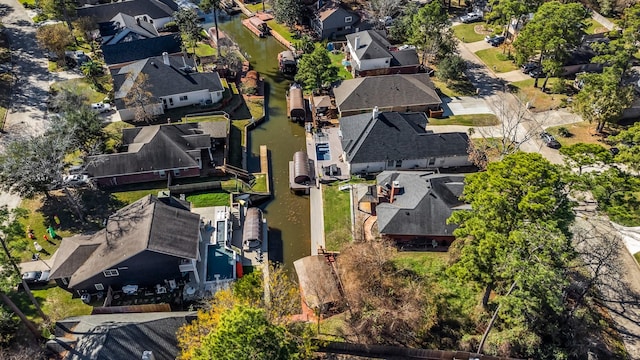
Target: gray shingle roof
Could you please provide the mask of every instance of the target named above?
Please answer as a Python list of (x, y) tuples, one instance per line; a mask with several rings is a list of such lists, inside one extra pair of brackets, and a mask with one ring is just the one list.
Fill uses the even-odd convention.
[(454, 156), (468, 156), (467, 151), (469, 138), (464, 132), (446, 133), (432, 133), (425, 130), (427, 119), (424, 113), (381, 112), (375, 120), (370, 113), (345, 117), (340, 120), (340, 127), (342, 134), (342, 147), (346, 154), (346, 160), (351, 163), (365, 163), (392, 160), (402, 160), (434, 158)]
[(345, 80), (339, 85), (333, 89), (336, 105), (341, 112), (373, 109), (376, 105), (381, 108), (399, 106), (407, 106), (424, 105), (435, 106), (441, 104), (441, 100), (435, 91), (435, 87), (427, 74), (420, 73), (418, 74), (399, 74), (380, 76), (374, 76)]
[(415, 49), (405, 49), (407, 50), (392, 51), (391, 53), (392, 57), (391, 64), (392, 67), (399, 66), (410, 66), (415, 65), (415, 66), (419, 65), (418, 55)]
[[(347, 40), (355, 51), (358, 59), (369, 59), (388, 58), (393, 57), (388, 49), (389, 49), (391, 45), (381, 34), (374, 30), (368, 30), (346, 35)], [(355, 49), (356, 38), (359, 38), (359, 48)]]
[(199, 167), (199, 163), (193, 155), (199, 154), (199, 150), (211, 148), (211, 138), (225, 138), (229, 128), (228, 122), (220, 121), (200, 127), (198, 123), (159, 125), (123, 129), (123, 145), (127, 146), (127, 152), (99, 155), (90, 157), (86, 171), (92, 178), (99, 178), (153, 171), (183, 168), (192, 168)]
[(66, 319), (57, 323), (58, 327), (64, 329), (72, 336), (76, 337), (77, 341), (73, 351), (69, 352), (65, 359), (70, 360), (83, 360), (87, 359), (102, 360), (125, 359), (141, 359), (143, 351), (152, 351), (156, 360), (173, 360), (179, 355), (176, 334), (179, 328), (191, 322), (197, 315), (193, 312), (156, 312), (148, 313), (106, 314), (81, 316)]
[(465, 204), (459, 199), (464, 187), (464, 175), (435, 174), (427, 172), (399, 171), (401, 172), (384, 171), (377, 176), (378, 185), (392, 184), (394, 180), (399, 183), (402, 190), (394, 196), (393, 203), (382, 202), (376, 208), (378, 227), (381, 234), (406, 235), (416, 235), (451, 236), (457, 225), (453, 224), (445, 224), (454, 209), (466, 208)]
[[(107, 222), (106, 228), (99, 231), (89, 237), (63, 239), (51, 273), (52, 278), (68, 277), (70, 269), (75, 268), (68, 283), (70, 288), (87, 280), (105, 270), (109, 269), (127, 259), (147, 250), (183, 258), (196, 259), (198, 251), (200, 216), (189, 211), (167, 205), (154, 196), (149, 195), (119, 210), (110, 216)], [(84, 246), (94, 246), (94, 252), (80, 252), (75, 250)], [(63, 254), (69, 254), (66, 258)]]
[(101, 36), (104, 37), (117, 34), (127, 29), (145, 38), (152, 38), (158, 36), (158, 32), (152, 24), (146, 21), (140, 21), (129, 15), (121, 13), (118, 14), (108, 22), (99, 24)]
[(171, 0), (126, 0), (124, 1), (83, 7), (77, 9), (77, 13), (78, 17), (93, 17), (97, 23), (108, 22), (119, 13), (123, 13), (132, 16), (147, 15), (154, 19), (158, 19), (172, 16), (174, 12), (179, 10), (178, 4)]
[(104, 58), (107, 65), (119, 64), (144, 59), (150, 57), (159, 56), (164, 52), (171, 54), (180, 53), (182, 42), (179, 34), (168, 34), (170, 35), (159, 36), (154, 38), (138, 40), (124, 43), (120, 43), (113, 45), (103, 45), (102, 48)]
[[(169, 56), (169, 61), (170, 65), (165, 65), (162, 56), (154, 56), (124, 66), (118, 69), (112, 71), (115, 93), (114, 99), (121, 102), (127, 95), (131, 87), (133, 81), (142, 73), (147, 74), (147, 83), (149, 90), (155, 97), (159, 97), (192, 92), (206, 89), (210, 92), (225, 90), (224, 89), (219, 76), (216, 72), (205, 72), (207, 73), (185, 71), (185, 65), (195, 69), (195, 64), (193, 60), (179, 56)], [(131, 72), (132, 77), (128, 78)]]

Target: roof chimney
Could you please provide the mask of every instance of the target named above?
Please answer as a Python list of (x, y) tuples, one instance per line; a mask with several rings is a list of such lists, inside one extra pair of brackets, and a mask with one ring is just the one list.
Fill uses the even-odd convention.
[(163, 52), (162, 55), (163, 57), (163, 61), (165, 65), (170, 66), (169, 56), (167, 52)]
[(400, 185), (399, 181), (394, 181), (393, 180), (392, 185), (390, 192), (389, 201), (391, 203), (393, 203), (395, 195), (399, 194), (400, 190)]
[(372, 113), (372, 118), (375, 120), (377, 120), (379, 112), (379, 111), (377, 106), (375, 106)]
[(354, 40), (354, 45), (355, 49), (353, 50), (356, 50), (360, 48), (360, 36), (356, 36)]

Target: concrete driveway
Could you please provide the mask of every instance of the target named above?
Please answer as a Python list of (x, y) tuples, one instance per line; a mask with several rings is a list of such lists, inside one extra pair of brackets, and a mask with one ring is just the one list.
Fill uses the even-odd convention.
[(464, 96), (465, 97), (447, 98), (442, 98), (443, 103), (442, 106), (445, 111), (443, 116), (476, 114), (493, 114), (494, 112), (484, 99), (478, 97)]

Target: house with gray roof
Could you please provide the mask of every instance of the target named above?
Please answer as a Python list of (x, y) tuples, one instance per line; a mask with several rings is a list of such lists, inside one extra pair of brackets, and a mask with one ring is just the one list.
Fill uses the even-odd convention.
[(418, 56), (416, 50), (412, 48), (400, 49), (390, 44), (383, 33), (375, 30), (366, 30), (346, 35), (348, 53), (351, 66), (354, 77), (363, 76), (398, 74), (414, 74), (418, 72), (419, 64)]
[(172, 0), (125, 0), (123, 1), (94, 5), (88, 5), (78, 8), (76, 12), (78, 17), (88, 17), (93, 19), (97, 24), (109, 22), (120, 13), (122, 13), (152, 24), (157, 29), (161, 29), (169, 22), (173, 20), (173, 13), (179, 10), (178, 5)]
[[(113, 99), (122, 120), (134, 120), (137, 104), (126, 102), (131, 97), (130, 92), (138, 86), (142, 87), (153, 95), (153, 100), (148, 104), (142, 105), (149, 114), (158, 115), (165, 114), (163, 110), (194, 105), (212, 105), (223, 99), (224, 88), (217, 72), (197, 72), (195, 60), (181, 56), (173, 56), (163, 52), (162, 56), (152, 57), (134, 62), (112, 70), (111, 74), (113, 79), (115, 94)], [(140, 86), (136, 81), (143, 73), (146, 78), (145, 82)]]
[(337, 0), (334, 1), (330, 0), (327, 1), (319, 0), (313, 5), (309, 6), (309, 20), (310, 26), (318, 39), (331, 39), (348, 34), (353, 33), (360, 22), (360, 18), (358, 14), (348, 10), (343, 7), (341, 1)]
[(182, 50), (182, 43), (180, 34), (174, 33), (164, 35), (125, 42), (121, 42), (111, 45), (102, 45), (101, 47), (105, 62), (110, 69), (118, 68), (132, 62), (152, 57), (160, 56), (166, 52), (171, 56), (180, 54)]
[(197, 312), (153, 312), (147, 313), (103, 314), (78, 316), (64, 319), (56, 322), (55, 327), (55, 339), (47, 341), (47, 346), (50, 350), (60, 353), (61, 359), (70, 360), (83, 360), (144, 359), (143, 354), (148, 355), (147, 359), (164, 360), (173, 360), (177, 358), (180, 352), (177, 342), (176, 334), (179, 328), (192, 322), (197, 316)]
[(453, 231), (457, 228), (457, 224), (447, 224), (447, 220), (455, 210), (470, 209), (469, 205), (460, 200), (464, 187), (464, 175), (441, 174), (430, 171), (385, 171), (376, 176), (377, 204), (374, 211), (377, 218), (377, 224), (380, 234), (396, 241), (401, 245), (408, 244), (416, 245), (420, 243), (428, 248), (433, 248), (450, 245), (454, 238)]
[(467, 151), (469, 139), (465, 132), (435, 133), (427, 129), (428, 120), (426, 114), (422, 113), (380, 112), (375, 109), (372, 113), (360, 114), (340, 119), (340, 138), (343, 151), (342, 160), (348, 164), (350, 174), (365, 174), (376, 173), (386, 170), (432, 169), (452, 168), (471, 165)]
[(153, 38), (159, 36), (159, 34), (154, 25), (149, 22), (123, 13), (119, 13), (108, 22), (99, 24), (99, 29), (101, 37), (101, 45), (112, 45), (124, 42)]
[[(63, 239), (57, 252), (50, 276), (61, 286), (77, 294), (107, 292), (109, 287), (118, 290), (126, 285), (134, 285), (144, 287), (153, 287), (171, 280), (177, 281), (183, 278), (184, 264), (193, 264), (201, 259), (199, 245), (202, 240), (200, 229), (201, 221), (199, 215), (191, 212), (188, 204), (169, 198), (160, 199), (152, 195), (147, 196), (119, 210), (108, 218), (105, 228), (89, 235), (78, 235)], [(195, 265), (188, 268), (195, 272)]]
[(225, 164), (228, 154), (228, 144), (230, 128), (229, 120), (204, 123), (193, 123), (158, 125), (122, 129), (122, 152), (98, 155), (89, 157), (86, 173), (100, 186), (109, 186), (167, 180), (168, 177), (175, 178), (183, 178), (214, 175), (219, 172), (219, 168)]
[(416, 74), (399, 74), (363, 77), (343, 81), (333, 89), (336, 106), (342, 118), (363, 113), (370, 113), (376, 106), (380, 111), (415, 112), (426, 112), (441, 109), (442, 102), (435, 90), (435, 86), (427, 74), (423, 73)]

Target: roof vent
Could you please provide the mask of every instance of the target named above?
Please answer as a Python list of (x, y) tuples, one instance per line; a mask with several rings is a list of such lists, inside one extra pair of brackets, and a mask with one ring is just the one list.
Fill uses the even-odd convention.
[(167, 52), (163, 52), (162, 55), (164, 64), (168, 66), (170, 66), (170, 62), (168, 53)]
[(379, 112), (378, 108), (379, 107), (375, 106), (372, 113), (372, 118), (376, 120), (377, 120)]
[(142, 360), (155, 360), (155, 356), (154, 356), (152, 351), (150, 351), (146, 350), (148, 351), (143, 351), (143, 353), (141, 359)]

